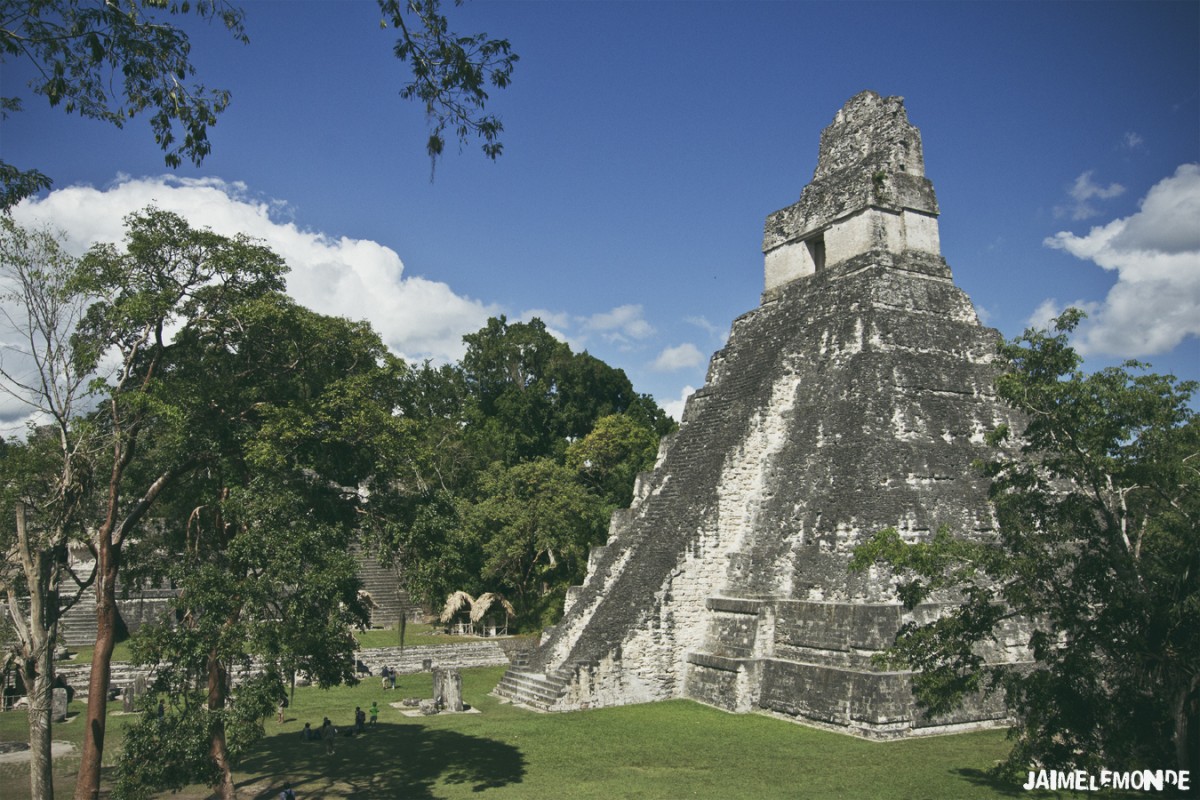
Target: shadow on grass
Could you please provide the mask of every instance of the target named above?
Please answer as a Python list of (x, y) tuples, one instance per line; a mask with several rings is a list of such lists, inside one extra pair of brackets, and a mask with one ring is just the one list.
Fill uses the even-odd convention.
[(954, 773), (959, 775), (965, 780), (977, 786), (985, 788), (997, 795), (1013, 797), (1020, 796), (1028, 796), (1028, 793), (1012, 782), (999, 779), (990, 772), (985, 770), (970, 768), (953, 770)]
[(265, 739), (254, 754), (243, 759), (236, 771), (257, 776), (240, 784), (260, 790), (259, 798), (276, 797), (284, 783), (290, 782), (299, 797), (362, 797), (435, 798), (434, 787), (440, 783), (469, 785), (473, 793), (522, 781), (526, 771), (525, 758), (518, 749), (509, 744), (447, 730), (428, 729), (418, 724), (380, 724), (371, 727), (365, 735), (336, 738), (335, 752), (327, 755), (324, 743), (317, 741), (304, 742), (299, 735), (279, 735)]

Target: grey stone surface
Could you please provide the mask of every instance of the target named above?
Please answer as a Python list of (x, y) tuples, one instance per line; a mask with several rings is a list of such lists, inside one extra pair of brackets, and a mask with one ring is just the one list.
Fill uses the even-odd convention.
[(137, 706), (140, 700), (146, 693), (147, 681), (145, 675), (137, 675), (134, 679), (132, 683), (123, 690), (122, 695), (123, 711), (126, 713), (132, 713), (138, 711)]
[(68, 694), (66, 688), (52, 688), (52, 722), (64, 722), (67, 716), (68, 702)]
[[(822, 136), (818, 169), (798, 204), (768, 217), (765, 236), (766, 288), (761, 306), (734, 321), (728, 344), (712, 357), (705, 386), (689, 398), (678, 434), (662, 445), (655, 471), (639, 479), (632, 508), (614, 515), (607, 544), (593, 551), (585, 583), (569, 592), (567, 612), (534, 653), (512, 667), (495, 692), (519, 703), (554, 711), (688, 696), (733, 711), (766, 711), (871, 736), (894, 736), (996, 720), (996, 708), (976, 707), (959, 717), (927, 720), (915, 709), (908, 673), (876, 671), (869, 657), (890, 643), (902, 622), (936, 616), (942, 598), (909, 614), (896, 601), (893, 577), (877, 568), (853, 575), (847, 565), (854, 547), (879, 529), (894, 527), (908, 540), (924, 540), (943, 524), (962, 537), (992, 536), (993, 515), (971, 462), (987, 454), (983, 435), (1010, 416), (994, 395), (996, 331), (981, 327), (968, 297), (955, 284), (937, 245), (937, 204), (925, 171), (919, 131), (908, 122), (902, 100), (864, 92), (849, 101)], [(1019, 659), (1017, 647), (996, 657)]]
[(464, 708), (462, 697), (462, 680), (460, 671), (455, 668), (434, 668), (432, 672), (433, 678), (433, 696), (440, 709), (452, 712), (462, 712)]

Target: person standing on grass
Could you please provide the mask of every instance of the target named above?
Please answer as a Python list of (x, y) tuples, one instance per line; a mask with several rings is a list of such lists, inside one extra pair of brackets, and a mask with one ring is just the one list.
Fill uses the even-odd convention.
[(355, 707), (355, 734), (361, 734), (365, 732), (366, 713), (358, 706)]
[(324, 742), (327, 755), (334, 753), (335, 738), (337, 734), (336, 728), (332, 724), (329, 718), (326, 717), (320, 730), (320, 737)]
[(369, 709), (370, 719), (370, 725), (373, 726), (377, 724), (379, 709), (376, 701), (373, 701)]

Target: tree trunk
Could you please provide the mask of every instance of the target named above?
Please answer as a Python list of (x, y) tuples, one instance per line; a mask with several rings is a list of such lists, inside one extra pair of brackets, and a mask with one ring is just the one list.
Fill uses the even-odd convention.
[[(218, 717), (212, 728), (210, 744), (210, 754), (220, 773), (219, 782), (215, 788), (217, 796), (223, 800), (236, 800), (236, 792), (232, 775), (223, 721)], [(208, 707), (210, 711), (219, 711), (225, 709), (226, 701), (227, 674), (222, 666), (218, 656), (214, 651), (209, 654), (208, 685)]]
[(106, 712), (110, 680), (110, 669), (117, 625), (117, 612), (115, 600), (115, 585), (118, 572), (119, 551), (101, 536), (97, 550), (96, 610), (97, 630), (89, 681), (88, 700), (81, 760), (74, 796), (75, 800), (98, 800), (106, 723)]
[(32, 800), (53, 800), (53, 769), (51, 749), (52, 735), (52, 699), (53, 679), (52, 650), (44, 642), (34, 660), (26, 661), (23, 677), (29, 700), (30, 782)]
[(57, 636), (58, 595), (54, 561), (47, 548), (33, 542), (28, 531), (25, 504), (19, 501), (15, 507), (18, 544), (17, 552), (30, 590), (29, 614), (22, 620), (18, 599), (10, 584), (8, 588), (8, 607), (21, 644), (21, 676), (29, 703), (30, 786), (32, 800), (53, 800), (52, 742), (52, 693), (54, 678), (53, 651)]
[(1176, 767), (1180, 770), (1188, 770), (1194, 775), (1200, 766), (1200, 702), (1200, 673), (1177, 693), (1174, 711), (1175, 723), (1174, 740), (1176, 752)]

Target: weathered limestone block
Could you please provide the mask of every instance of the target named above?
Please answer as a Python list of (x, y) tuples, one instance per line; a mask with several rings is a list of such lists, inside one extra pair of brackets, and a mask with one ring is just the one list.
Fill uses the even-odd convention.
[(67, 716), (68, 702), (68, 693), (66, 688), (52, 688), (52, 722), (64, 722)]
[(122, 692), (122, 704), (124, 713), (133, 713), (137, 711), (137, 706), (141, 698), (144, 697), (147, 691), (146, 684), (146, 677), (142, 675), (138, 675), (126, 689)]
[(925, 177), (920, 132), (908, 122), (901, 97), (883, 98), (872, 92), (863, 92), (850, 100), (822, 135), (818, 163), (812, 182), (804, 189), (798, 202), (767, 217), (764, 234), (765, 284), (768, 291), (798, 278), (810, 275), (864, 252), (878, 250), (892, 252), (919, 251), (935, 255), (941, 253), (937, 221), (939, 210), (931, 182)]
[(462, 712), (464, 708), (462, 697), (462, 683), (461, 674), (457, 668), (433, 668), (433, 696), (440, 709), (455, 712)]

